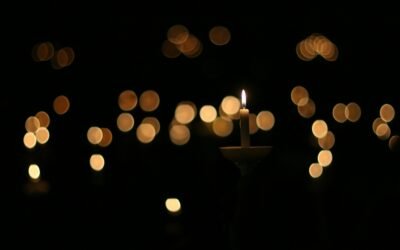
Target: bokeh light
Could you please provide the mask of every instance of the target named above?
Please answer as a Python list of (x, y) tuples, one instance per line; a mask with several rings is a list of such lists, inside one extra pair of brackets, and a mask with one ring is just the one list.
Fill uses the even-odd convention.
[(160, 100), (159, 96), (157, 92), (153, 90), (147, 90), (140, 95), (139, 102), (140, 106), (143, 111), (150, 112), (155, 110), (158, 108), (160, 101)]
[(52, 59), (52, 65), (54, 69), (60, 69), (71, 65), (73, 62), (75, 58), (75, 54), (74, 50), (70, 47), (65, 47), (57, 51)]
[(382, 123), (378, 125), (376, 129), (376, 135), (380, 138), (378, 139), (384, 140), (389, 139), (389, 138), (391, 134), (391, 130), (387, 123)]
[(291, 92), (291, 99), (294, 104), (298, 106), (303, 106), (307, 104), (309, 100), (309, 94), (307, 90), (302, 86), (297, 86), (293, 88)]
[(181, 53), (177, 48), (176, 45), (167, 40), (165, 40), (162, 44), (161, 50), (163, 55), (167, 58), (173, 59), (178, 57)]
[(102, 129), (96, 126), (93, 126), (89, 128), (87, 134), (87, 138), (90, 143), (94, 145), (96, 145), (100, 143), (102, 141), (103, 135)]
[(249, 115), (249, 132), (251, 135), (255, 134), (258, 130), (259, 129), (257, 125), (256, 118), (257, 120), (257, 116), (255, 114), (251, 113)]
[(356, 103), (354, 102), (350, 102), (345, 108), (345, 116), (348, 120), (352, 122), (356, 122), (360, 119), (361, 115), (361, 110), (360, 106)]
[(309, 168), (309, 173), (312, 178), (318, 178), (322, 175), (323, 171), (323, 168), (320, 164), (316, 163), (312, 163)]
[(121, 92), (118, 99), (118, 104), (121, 110), (125, 111), (129, 111), (133, 110), (136, 106), (138, 101), (137, 96), (135, 92), (131, 90), (126, 90), (122, 92)]
[(141, 123), (138, 127), (136, 131), (136, 135), (139, 141), (145, 144), (152, 142), (154, 140), (156, 133), (156, 131), (153, 125), (148, 123)]
[(24, 146), (29, 149), (30, 149), (34, 148), (37, 142), (37, 139), (34, 133), (32, 132), (28, 132), (24, 134), (23, 140)]
[(209, 123), (213, 122), (216, 118), (217, 116), (217, 112), (213, 105), (204, 105), (200, 110), (200, 114), (199, 112), (200, 117), (203, 122)]
[(329, 166), (332, 162), (333, 158), (332, 154), (330, 150), (321, 150), (318, 155), (318, 163), (323, 167), (325, 167)]
[(375, 119), (372, 124), (372, 129), (375, 134), (377, 134), (377, 130), (378, 126), (385, 123), (382, 119), (378, 117), (378, 118)]
[(231, 34), (228, 28), (227, 28), (223, 26), (214, 26), (209, 32), (209, 38), (211, 42), (215, 45), (220, 46), (228, 44), (231, 39)]
[(314, 115), (316, 111), (316, 107), (314, 101), (310, 98), (309, 97), (307, 104), (303, 106), (297, 106), (297, 110), (300, 116), (302, 116), (304, 118), (310, 118)]
[(299, 42), (296, 47), (296, 53), (301, 60), (305, 61), (309, 61), (313, 59), (318, 55), (313, 47), (313, 36), (311, 36)]
[(296, 47), (296, 51), (297, 55), (301, 60), (305, 61), (309, 61), (313, 59), (318, 55), (319, 55), (328, 61), (336, 61), (338, 57), (338, 49), (336, 45), (323, 35), (317, 34), (312, 34), (305, 39), (299, 42)]
[(38, 119), (40, 123), (40, 127), (43, 127), (48, 128), (48, 127), (50, 123), (50, 118), (47, 112), (43, 111), (40, 111), (36, 113), (35, 117), (38, 118)]
[(39, 166), (36, 164), (31, 164), (28, 169), (28, 173), (30, 178), (33, 180), (39, 180), (41, 173)]
[(224, 97), (221, 103), (221, 107), (224, 113), (228, 115), (229, 116), (236, 115), (234, 114), (238, 113), (241, 105), (240, 101), (237, 97), (233, 96), (228, 96)]
[(328, 132), (325, 137), (319, 138), (318, 139), (318, 143), (321, 148), (327, 150), (331, 149), (334, 146), (335, 142), (335, 137), (332, 131), (328, 131)]
[(186, 39), (184, 43), (177, 45), (178, 50), (186, 56), (191, 57), (196, 57), (201, 53), (202, 49), (202, 45), (199, 39), (195, 36), (191, 34), (190, 34), (188, 38)]
[(69, 111), (69, 107), (70, 109), (70, 104), (69, 100), (66, 96), (62, 95), (56, 97), (53, 103), (53, 107), (55, 112), (59, 115), (62, 115)]
[(41, 127), (36, 131), (35, 135), (36, 134), (37, 141), (38, 143), (43, 144), (47, 143), (50, 137), (50, 135), (49, 130), (45, 127)]
[(37, 130), (40, 126), (40, 121), (37, 117), (33, 116), (29, 116), (25, 122), (25, 128), (27, 132), (36, 132)]
[(176, 121), (182, 124), (187, 124), (189, 123), (195, 118), (197, 111), (195, 104), (191, 102), (183, 102), (179, 104), (178, 105), (175, 110), (175, 117)]
[(105, 164), (105, 160), (103, 156), (100, 154), (92, 154), (90, 158), (90, 167), (95, 171), (100, 171), (104, 168)]
[(214, 133), (218, 136), (222, 137), (226, 137), (230, 135), (232, 133), (233, 129), (233, 123), (229, 118), (217, 117), (212, 124), (212, 128)]
[(326, 136), (328, 132), (328, 127), (325, 121), (323, 120), (316, 120), (312, 125), (312, 132), (314, 136), (318, 138), (322, 138)]
[(342, 103), (337, 103), (333, 108), (332, 113), (334, 120), (340, 123), (344, 123), (347, 119), (345, 113), (346, 105)]
[(149, 124), (153, 126), (155, 130), (156, 134), (158, 134), (160, 130), (160, 124), (159, 120), (155, 117), (145, 117), (142, 122), (142, 124)]
[(275, 123), (275, 118), (272, 112), (268, 111), (263, 111), (259, 112), (256, 118), (256, 121), (257, 125), (261, 130), (268, 131), (272, 129)]
[(171, 142), (176, 145), (184, 145), (188, 143), (190, 139), (191, 134), (189, 128), (185, 125), (175, 124), (171, 126), (169, 130), (169, 134)]
[(388, 145), (389, 143), (389, 147), (391, 151), (399, 151), (400, 149), (400, 136), (396, 135), (393, 135), (390, 139)]
[(381, 106), (380, 111), (380, 116), (383, 121), (387, 122), (387, 123), (392, 121), (394, 119), (395, 115), (395, 110), (393, 106), (389, 104), (385, 104)]
[(37, 44), (33, 47), (32, 54), (33, 60), (38, 62), (43, 61), (47, 61), (51, 59), (54, 55), (54, 47), (52, 43), (50, 42), (45, 42)]
[(111, 130), (107, 128), (101, 128), (102, 134), (103, 135), (101, 140), (99, 144), (99, 146), (104, 147), (106, 147), (110, 145), (112, 141), (113, 137)]
[(175, 214), (180, 212), (181, 208), (181, 204), (179, 200), (180, 199), (174, 198), (167, 198), (165, 202), (165, 206), (168, 211), (169, 212)]
[(117, 126), (120, 131), (125, 132), (129, 132), (134, 126), (134, 117), (129, 113), (122, 113), (118, 116), (117, 121)]
[(169, 42), (175, 45), (179, 45), (184, 43), (189, 37), (189, 32), (187, 28), (183, 25), (174, 25), (169, 28), (167, 32), (167, 38)]

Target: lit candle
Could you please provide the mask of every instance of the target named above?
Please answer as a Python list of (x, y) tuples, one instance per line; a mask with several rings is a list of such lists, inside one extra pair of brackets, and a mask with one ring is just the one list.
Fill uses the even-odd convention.
[(246, 109), (246, 94), (244, 90), (242, 90), (241, 97), (242, 106), (240, 110), (240, 122), (241, 142), (241, 146), (244, 147), (249, 147), (250, 145), (249, 126), (249, 111), (250, 110)]

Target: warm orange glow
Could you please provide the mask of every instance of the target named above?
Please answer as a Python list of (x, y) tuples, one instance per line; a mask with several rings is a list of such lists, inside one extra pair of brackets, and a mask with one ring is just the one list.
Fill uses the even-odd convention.
[(337, 60), (338, 54), (338, 50), (335, 44), (330, 41), (329, 39), (322, 35), (318, 34), (313, 34), (308, 37), (297, 44), (296, 48), (296, 52), (298, 56), (301, 60), (308, 61), (312, 60), (318, 55), (322, 56), (325, 60), (329, 61), (333, 61)]
[(196, 114), (196, 107), (194, 103), (190, 102), (183, 102), (179, 104), (175, 110), (175, 120), (182, 124), (187, 124), (189, 123), (195, 118)]
[(332, 154), (330, 150), (321, 150), (318, 155), (318, 163), (323, 167), (325, 167), (329, 166), (332, 162), (333, 158)]
[(393, 106), (389, 104), (385, 104), (381, 106), (380, 111), (380, 116), (383, 121), (387, 122), (387, 123), (392, 121), (394, 119), (395, 115), (395, 110)]
[(48, 127), (50, 123), (50, 118), (47, 112), (43, 111), (40, 111), (35, 115), (36, 119), (37, 117), (40, 123), (40, 127), (43, 127), (48, 128)]
[(40, 178), (41, 172), (39, 166), (36, 164), (31, 164), (28, 169), (28, 171), (29, 177), (33, 180), (38, 180)]
[(372, 128), (374, 133), (376, 134), (377, 132), (376, 133), (377, 128), (380, 124), (384, 124), (385, 123), (381, 118), (377, 118), (373, 121)]
[(92, 154), (90, 158), (90, 164), (91, 168), (95, 171), (100, 171), (104, 168), (105, 164), (105, 160), (103, 156), (100, 154)]
[(50, 137), (50, 134), (47, 128), (45, 127), (40, 127), (36, 132), (36, 136), (38, 143), (43, 144), (47, 143)]
[(50, 42), (45, 42), (35, 45), (32, 51), (32, 56), (35, 61), (47, 61), (51, 59), (54, 55), (54, 47), (52, 43)]
[(356, 103), (352, 102), (348, 104), (345, 109), (345, 116), (348, 120), (352, 122), (356, 122), (360, 119), (361, 115), (361, 109), (359, 105)]
[(251, 135), (256, 133), (258, 130), (257, 121), (256, 123), (257, 116), (255, 114), (251, 113), (249, 115), (249, 132)]
[(329, 39), (322, 35), (318, 35), (314, 41), (314, 48), (318, 54), (322, 56), (325, 60), (330, 61), (334, 61), (337, 59), (338, 55), (338, 50), (335, 44), (330, 41)]
[(110, 145), (112, 141), (113, 136), (111, 130), (107, 128), (101, 128), (102, 133), (103, 135), (102, 139), (99, 144), (99, 146), (104, 147), (106, 147)]
[(159, 95), (155, 91), (151, 90), (147, 90), (140, 95), (139, 102), (140, 106), (143, 111), (150, 112), (155, 110), (158, 108), (160, 101)]
[(177, 45), (178, 50), (187, 56), (192, 56), (198, 53), (198, 52), (202, 47), (201, 43), (196, 36), (195, 36), (191, 34), (189, 36), (183, 44)]
[(313, 48), (311, 47), (311, 43), (308, 38), (299, 42), (296, 47), (296, 53), (299, 58), (304, 61), (309, 61), (315, 58), (317, 55)]
[(256, 123), (259, 128), (265, 131), (268, 131), (272, 129), (275, 123), (275, 118), (273, 114), (269, 111), (263, 111), (259, 112), (256, 118)]
[(139, 141), (145, 144), (152, 142), (154, 140), (156, 133), (155, 129), (152, 124), (146, 123), (141, 123), (138, 127), (136, 131), (136, 135)]
[(118, 102), (120, 109), (124, 111), (129, 111), (133, 110), (136, 106), (138, 101), (137, 96), (135, 92), (131, 90), (126, 90), (122, 92), (121, 92), (120, 96), (119, 94)]
[(75, 53), (73, 49), (69, 47), (64, 47), (56, 52), (55, 56), (53, 57), (52, 64), (53, 68), (58, 69), (60, 69), (68, 66), (72, 64), (75, 58)]
[(318, 139), (318, 143), (321, 148), (327, 150), (331, 149), (334, 146), (335, 142), (335, 138), (334, 134), (330, 131), (329, 130), (325, 137), (319, 138)]
[(142, 124), (147, 124), (145, 123), (152, 125), (154, 127), (156, 135), (157, 134), (158, 134), (160, 130), (160, 124), (159, 120), (155, 117), (147, 117), (143, 119)]
[(312, 125), (312, 132), (314, 136), (318, 138), (322, 138), (326, 136), (328, 132), (328, 127), (325, 121), (321, 120), (316, 120)]
[(29, 116), (31, 117), (28, 117), (25, 123), (25, 128), (27, 132), (36, 132), (36, 131), (40, 126), (40, 122), (38, 118), (34, 116)]
[(34, 148), (37, 142), (37, 140), (35, 134), (32, 132), (28, 132), (24, 134), (23, 142), (26, 148), (30, 149)]
[(318, 178), (322, 175), (323, 171), (323, 167), (317, 163), (312, 163), (309, 168), (309, 173), (312, 178)]
[(394, 135), (390, 138), (389, 143), (389, 147), (391, 151), (399, 151), (400, 147), (400, 136), (396, 135)]
[(308, 90), (301, 86), (297, 86), (293, 88), (291, 92), (291, 99), (294, 104), (298, 106), (305, 106), (309, 101), (309, 95)]
[(228, 118), (217, 117), (214, 121), (212, 125), (213, 131), (216, 135), (222, 137), (226, 137), (230, 135), (232, 133), (233, 129), (233, 125), (232, 121)]
[(303, 40), (299, 42), (298, 42), (296, 46), (296, 54), (300, 60), (301, 59), (303, 61), (309, 61), (309, 59), (307, 57), (303, 56), (302, 48), (304, 45), (303, 46), (304, 42)]
[(222, 100), (221, 105), (221, 107), (224, 113), (225, 113), (229, 116), (234, 115), (239, 112), (240, 106), (241, 106), (240, 103), (239, 99), (233, 96), (227, 96)]
[(391, 134), (391, 130), (387, 123), (383, 123), (379, 125), (378, 124), (376, 131), (376, 135), (380, 138), (378, 139), (384, 140), (389, 139), (389, 138)]
[(310, 118), (315, 114), (316, 108), (314, 101), (310, 98), (309, 97), (307, 104), (303, 106), (297, 106), (297, 110), (300, 116), (302, 116), (304, 118)]
[(204, 105), (200, 110), (200, 117), (203, 122), (209, 123), (213, 122), (216, 118), (217, 116), (217, 112), (215, 108), (211, 105)]
[(212, 28), (209, 33), (209, 38), (211, 42), (215, 45), (219, 46), (226, 45), (231, 39), (231, 35), (229, 29), (223, 26), (216, 26)]
[(122, 113), (118, 116), (117, 121), (117, 126), (119, 130), (123, 132), (127, 132), (131, 130), (134, 126), (134, 120), (133, 116), (129, 113)]
[(174, 214), (179, 213), (181, 209), (181, 205), (179, 200), (176, 198), (167, 198), (165, 202), (165, 206), (168, 211), (169, 212)]
[(53, 103), (53, 107), (55, 112), (59, 115), (62, 115), (69, 111), (69, 107), (70, 109), (70, 104), (69, 100), (66, 96), (62, 95), (56, 97)]
[(170, 43), (177, 45), (183, 44), (189, 37), (189, 32), (187, 28), (185, 26), (181, 25), (175, 25), (171, 27), (170, 27), (167, 33), (167, 38)]
[[(185, 52), (184, 51), (185, 56), (187, 56), (189, 58), (195, 58), (199, 56), (202, 52), (203, 50), (203, 46), (201, 42), (201, 41), (196, 38), (197, 39), (193, 42), (195, 42), (195, 46), (192, 50)], [(186, 44), (185, 42), (184, 46)]]
[(333, 118), (338, 122), (340, 123), (344, 123), (347, 119), (345, 113), (346, 105), (342, 103), (339, 103), (335, 105), (332, 111)]
[(185, 145), (190, 139), (190, 131), (187, 126), (183, 125), (175, 124), (177, 125), (172, 125), (169, 131), (170, 140), (176, 145)]
[(176, 45), (175, 45), (167, 40), (165, 40), (162, 44), (161, 50), (163, 54), (166, 58), (170, 58), (171, 59), (176, 58), (182, 53), (177, 49)]
[(102, 140), (103, 136), (103, 132), (102, 131), (99, 127), (94, 127), (94, 126), (89, 128), (87, 134), (87, 138), (90, 143), (94, 145), (99, 144)]

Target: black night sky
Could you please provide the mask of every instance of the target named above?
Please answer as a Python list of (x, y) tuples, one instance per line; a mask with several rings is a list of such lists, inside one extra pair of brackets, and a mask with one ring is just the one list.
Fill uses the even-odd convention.
[[(2, 16), (2, 66), (0, 99), (2, 151), (1, 176), (1, 223), (4, 233), (0, 239), (15, 238), (14, 247), (31, 242), (36, 246), (90, 249), (106, 245), (113, 249), (306, 249), (364, 249), (370, 246), (394, 245), (393, 249), (399, 248), (400, 198), (399, 139), (390, 150), (389, 139), (381, 140), (373, 133), (372, 124), (383, 104), (389, 103), (400, 113), (398, 61), (400, 57), (400, 22), (398, 14), (389, 7), (381, 8), (366, 7), (363, 11), (341, 6), (309, 7), (300, 5), (266, 9), (265, 14), (244, 9), (242, 14), (217, 13), (202, 16), (183, 12), (177, 15), (114, 4), (110, 6), (101, 3), (96, 9), (67, 5), (42, 3), (22, 12), (13, 7), (9, 17)], [(252, 145), (268, 145), (273, 147), (271, 153), (261, 160), (251, 176), (241, 177), (236, 165), (223, 157), (218, 147), (241, 145), (239, 122), (234, 120), (232, 133), (226, 137), (217, 137), (198, 116), (188, 125), (191, 135), (187, 144), (178, 147), (170, 141), (169, 128), (177, 105), (182, 101), (192, 101), (199, 109), (208, 103), (217, 109), (225, 95), (240, 96), (241, 89), (247, 90), (249, 112), (272, 111), (276, 125), (269, 131), (260, 130), (250, 137)], [(138, 106), (130, 112), (136, 121), (133, 129), (126, 133), (119, 131), (116, 120), (121, 111), (118, 105), (118, 95), (129, 88), (139, 95), (147, 90), (154, 90), (160, 95), (160, 105), (154, 112), (145, 112)], [(184, 25), (202, 44), (201, 54), (193, 59), (182, 55), (172, 59), (164, 56), (161, 49), (169, 28), (177, 24)], [(309, 169), (321, 149), (311, 131), (313, 121), (323, 119), (337, 140), (331, 150), (334, 159), (319, 178), (311, 178)], [(338, 47), (337, 61), (328, 61), (319, 55), (310, 61), (303, 61), (296, 55), (296, 44), (316, 33), (324, 36)], [(27, 150), (23, 143), (26, 119), (43, 109), (51, 117), (49, 142)], [(70, 46), (76, 54), (71, 66), (55, 70), (49, 61), (35, 62), (32, 57), (33, 46), (45, 42), (52, 42), (55, 51)], [(291, 99), (291, 90), (299, 84), (307, 89), (316, 106), (315, 114), (309, 120), (301, 117)], [(151, 143), (143, 144), (136, 138), (136, 130), (141, 120), (148, 116), (158, 117), (162, 128)], [(361, 118), (356, 122), (337, 123), (332, 115), (332, 109), (338, 103), (356, 102), (361, 108)], [(103, 148), (89, 144), (86, 134), (90, 126), (108, 127), (113, 133), (112, 145)], [(209, 29), (219, 25), (229, 29), (232, 38), (225, 46), (217, 46), (209, 40)], [(48, 185), (47, 192), (29, 192), (34, 183), (28, 175), (28, 166), (34, 163), (40, 166), (41, 174), (40, 181)], [(238, 190), (246, 196), (234, 240), (230, 240)], [(64, 115), (55, 114), (52, 101), (59, 95), (68, 96), (71, 109)], [(99, 173), (90, 168), (89, 159), (92, 154), (103, 154), (105, 161), (104, 169)], [(166, 198), (179, 198), (182, 208), (178, 215), (171, 215), (165, 208)], [(389, 124), (392, 137), (400, 133), (398, 113)], [(245, 188), (237, 189), (238, 181), (246, 183)]]

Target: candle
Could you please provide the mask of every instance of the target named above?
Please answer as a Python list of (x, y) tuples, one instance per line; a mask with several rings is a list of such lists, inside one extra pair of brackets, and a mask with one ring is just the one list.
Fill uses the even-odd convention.
[(246, 109), (246, 94), (244, 90), (242, 90), (241, 97), (242, 106), (240, 110), (240, 124), (241, 142), (241, 146), (244, 147), (249, 147), (250, 145), (249, 126), (249, 111), (250, 110)]

